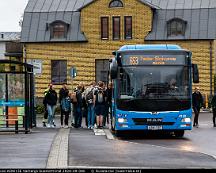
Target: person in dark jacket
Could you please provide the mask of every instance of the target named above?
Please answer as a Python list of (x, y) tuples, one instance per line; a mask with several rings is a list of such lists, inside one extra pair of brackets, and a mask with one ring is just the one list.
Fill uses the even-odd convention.
[(48, 116), (47, 105), (45, 98), (46, 95), (49, 90), (50, 85), (49, 83), (48, 88), (47, 87), (44, 92), (44, 96), (43, 103), (45, 112), (44, 110), (44, 116), (42, 121), (43, 125), (43, 127), (46, 127), (47, 120)]
[(107, 100), (106, 101), (106, 106), (105, 104), (106, 108), (106, 111), (103, 122), (103, 126), (105, 126), (106, 122), (106, 120), (109, 125), (109, 121), (110, 117), (109, 114), (111, 114), (112, 108), (111, 110), (112, 106), (112, 86), (113, 88), (112, 83), (109, 83), (107, 88), (106, 91)]
[(103, 88), (104, 84), (102, 81), (99, 81), (98, 84), (98, 90), (95, 91), (93, 100), (95, 108), (96, 120), (97, 128), (103, 128), (103, 118), (105, 114), (105, 107), (107, 96), (106, 98), (106, 93)]
[(62, 108), (62, 99), (63, 99), (68, 96), (69, 91), (67, 87), (67, 84), (63, 84), (61, 89), (59, 91), (59, 101), (60, 105), (61, 119), (60, 117), (61, 121), (61, 127), (63, 127), (63, 117), (65, 113), (65, 112)]
[(64, 124), (65, 124), (64, 128), (68, 128), (68, 123), (69, 115), (71, 111), (71, 99), (69, 93), (68, 89), (65, 93), (64, 97), (61, 99), (61, 104), (60, 102), (62, 111), (61, 124), (62, 129), (63, 127), (63, 118), (64, 120)]
[(213, 114), (213, 127), (216, 127), (216, 121), (215, 123), (216, 115), (216, 94), (215, 94), (212, 99), (211, 102)]
[(203, 102), (203, 98), (201, 93), (200, 92), (198, 87), (195, 87), (195, 91), (192, 95), (192, 106), (195, 114), (194, 119), (193, 125), (194, 127), (198, 127), (199, 124), (198, 121), (200, 110), (201, 106), (202, 108)]
[(45, 97), (45, 102), (47, 106), (48, 116), (48, 120), (47, 127), (56, 127), (53, 124), (54, 118), (55, 108), (57, 101), (57, 94), (55, 90), (54, 91), (53, 86), (54, 85), (50, 84), (49, 89)]
[(83, 103), (82, 96), (82, 86), (80, 85), (78, 85), (76, 92), (77, 103), (75, 105), (74, 103), (75, 109), (75, 123), (74, 127), (77, 128), (81, 128), (82, 120), (82, 101)]

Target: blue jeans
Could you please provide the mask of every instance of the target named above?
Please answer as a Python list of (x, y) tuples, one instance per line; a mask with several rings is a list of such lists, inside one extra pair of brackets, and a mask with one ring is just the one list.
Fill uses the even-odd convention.
[(88, 127), (93, 127), (95, 122), (94, 123), (95, 119), (95, 115), (94, 108), (93, 104), (89, 104), (91, 105), (88, 105)]
[(53, 122), (55, 109), (55, 105), (49, 105), (47, 104), (48, 118), (48, 124), (50, 124), (50, 126)]
[(75, 121), (75, 127), (77, 128), (81, 127), (82, 121), (82, 114), (81, 107), (77, 106), (76, 108)]

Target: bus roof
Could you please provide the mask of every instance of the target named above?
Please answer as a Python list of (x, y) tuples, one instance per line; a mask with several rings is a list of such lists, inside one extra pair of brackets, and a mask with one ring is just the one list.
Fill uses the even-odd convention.
[(182, 50), (182, 48), (180, 46), (172, 44), (139, 44), (135, 45), (125, 45), (121, 47), (118, 51), (122, 51), (135, 50)]

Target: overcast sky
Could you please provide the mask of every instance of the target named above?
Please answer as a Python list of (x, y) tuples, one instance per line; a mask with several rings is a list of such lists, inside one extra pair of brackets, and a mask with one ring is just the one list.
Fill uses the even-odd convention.
[(19, 32), (21, 31), (21, 27), (19, 25), (19, 20), (20, 20), (28, 1), (29, 0), (0, 0), (0, 32)]

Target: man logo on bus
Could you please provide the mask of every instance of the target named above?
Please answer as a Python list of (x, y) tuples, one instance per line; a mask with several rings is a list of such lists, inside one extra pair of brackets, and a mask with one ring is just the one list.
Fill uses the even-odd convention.
[(152, 112), (152, 115), (157, 115), (159, 113), (157, 112)]

